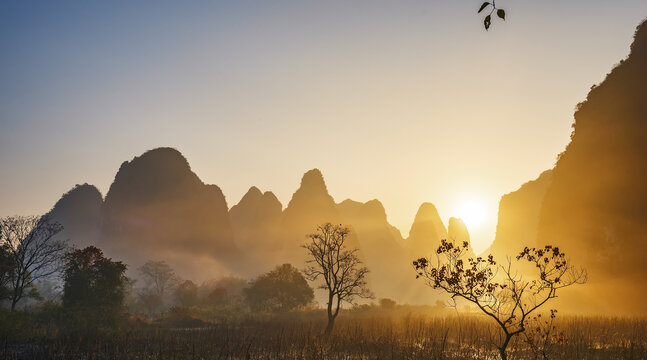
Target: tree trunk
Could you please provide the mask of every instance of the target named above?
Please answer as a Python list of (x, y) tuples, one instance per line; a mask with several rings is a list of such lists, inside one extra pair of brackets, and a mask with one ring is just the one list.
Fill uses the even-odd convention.
[(507, 357), (505, 348), (499, 348), (500, 354), (502, 360), (507, 360)]
[(504, 342), (499, 349), (500, 355), (502, 360), (507, 360), (507, 356), (506, 351), (508, 345), (512, 337), (512, 335), (511, 335), (506, 332), (506, 337)]
[(17, 283), (13, 293), (11, 307), (11, 312), (13, 312), (17, 303), (20, 299), (22, 294), (22, 290), (20, 288), (18, 283)]
[(335, 318), (334, 317), (329, 315), (328, 318), (328, 323), (326, 328), (325, 333), (327, 336), (330, 335), (333, 329), (334, 325)]
[(329, 335), (332, 331), (334, 324), (335, 317), (333, 313), (333, 301), (334, 297), (332, 292), (330, 290), (329, 295), (329, 300), (327, 306), (328, 323), (325, 331), (325, 335)]

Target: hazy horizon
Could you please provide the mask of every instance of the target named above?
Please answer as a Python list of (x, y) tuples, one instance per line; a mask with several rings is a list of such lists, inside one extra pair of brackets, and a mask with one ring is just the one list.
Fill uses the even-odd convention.
[(0, 215), (45, 213), (74, 184), (92, 183), (105, 195), (121, 163), (159, 146), (177, 147), (203, 182), (220, 186), (231, 209), (251, 186), (274, 192), (285, 208), (306, 170), (319, 168), (336, 203), (348, 198), (362, 202), (377, 198), (385, 205), (389, 221), (406, 237), (419, 205), (425, 201), (435, 204), (444, 222), (460, 213), (465, 201), (479, 204), (486, 216), (481, 226), (468, 225), (475, 251), (483, 251), (494, 238), (499, 198), (550, 168), (569, 142), (574, 108), (586, 96), (590, 87), (600, 82), (618, 60), (627, 56), (635, 28), (647, 13), (646, 1), (588, 2), (586, 8), (573, 2), (509, 2), (507, 22), (498, 22), (486, 33), (475, 10), (480, 2), (343, 2), (307, 3), (284, 1), (277, 3), (198, 3), (190, 7), (169, 3), (110, 4), (62, 2), (54, 4), (0, 3), (0, 134), (0, 168), (4, 169), (0, 192)]

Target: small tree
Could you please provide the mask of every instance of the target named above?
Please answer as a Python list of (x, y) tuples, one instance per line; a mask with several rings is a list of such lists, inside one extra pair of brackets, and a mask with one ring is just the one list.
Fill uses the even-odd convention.
[(179, 285), (175, 290), (175, 295), (177, 299), (181, 306), (186, 307), (195, 305), (198, 301), (198, 287), (195, 283), (190, 280), (186, 280)]
[(253, 311), (265, 311), (284, 312), (308, 305), (314, 300), (314, 292), (298, 269), (289, 264), (284, 264), (250, 282), (250, 286), (244, 290), (245, 301)]
[(166, 296), (173, 290), (179, 281), (173, 269), (164, 261), (148, 261), (138, 269), (144, 284), (144, 288), (139, 289), (137, 293), (137, 297), (141, 305), (148, 311), (149, 315), (156, 313), (165, 303)]
[(147, 287), (144, 292), (158, 298), (160, 302), (163, 302), (164, 296), (175, 287), (178, 282), (178, 279), (173, 269), (164, 261), (148, 261), (143, 266), (138, 269), (141, 274)]
[(384, 309), (393, 309), (395, 308), (397, 304), (396, 301), (393, 300), (388, 298), (383, 298), (379, 300), (380, 307), (381, 307)]
[(61, 225), (50, 220), (48, 216), (12, 216), (0, 219), (0, 243), (8, 253), (10, 260), (9, 264), (12, 269), (9, 273), (11, 312), (15, 309), (16, 304), (24, 297), (37, 297), (39, 293), (35, 291), (34, 282), (50, 277), (60, 270), (61, 261), (67, 248), (65, 242), (55, 237), (63, 229)]
[(325, 333), (330, 334), (334, 326), (334, 322), (341, 308), (342, 302), (353, 303), (356, 298), (373, 298), (373, 295), (368, 288), (366, 279), (369, 269), (363, 266), (357, 254), (358, 249), (347, 249), (346, 241), (350, 233), (349, 229), (340, 225), (334, 225), (327, 223), (317, 227), (315, 233), (308, 235), (308, 243), (303, 246), (307, 251), (310, 259), (306, 261), (306, 268), (303, 272), (309, 280), (314, 281), (322, 277), (323, 283), (318, 287), (328, 291), (328, 301), (327, 306), (328, 322)]
[(580, 284), (586, 282), (586, 272), (582, 269), (577, 269), (572, 266), (558, 247), (548, 245), (540, 249), (526, 247), (516, 258), (517, 261), (526, 261), (534, 265), (538, 273), (538, 278), (528, 281), (512, 272), (510, 258), (505, 266), (498, 266), (493, 256), (462, 259), (469, 244), (458, 245), (442, 240), (438, 248), (436, 265), (432, 265), (429, 259), (421, 258), (413, 262), (417, 274), (416, 278), (423, 277), (429, 287), (445, 291), (454, 299), (462, 298), (475, 305), (482, 312), (491, 318), (498, 324), (500, 331), (500, 343), (498, 347), (500, 355), (503, 360), (507, 359), (506, 349), (513, 337), (524, 332), (531, 314), (556, 296), (559, 289), (575, 284)]
[(92, 245), (83, 249), (70, 252), (65, 256), (63, 307), (79, 312), (83, 316), (104, 324), (112, 324), (123, 310), (127, 281), (125, 274), (127, 266), (119, 261), (114, 261), (109, 258), (105, 258), (101, 250)]

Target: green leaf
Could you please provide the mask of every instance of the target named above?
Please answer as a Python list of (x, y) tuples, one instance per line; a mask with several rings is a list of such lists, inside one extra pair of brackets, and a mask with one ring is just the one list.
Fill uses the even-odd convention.
[(501, 19), (505, 20), (505, 11), (503, 9), (499, 9), (497, 12), (497, 14)]
[(489, 15), (485, 17), (484, 22), (485, 29), (488, 30), (491, 24), (491, 16)]
[(478, 9), (478, 13), (482, 12), (486, 7), (490, 5), (490, 2), (484, 2), (481, 6), (479, 10)]

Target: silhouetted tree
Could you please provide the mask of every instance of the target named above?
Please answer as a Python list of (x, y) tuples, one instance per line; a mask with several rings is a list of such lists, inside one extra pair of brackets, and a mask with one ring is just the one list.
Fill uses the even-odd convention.
[(396, 301), (393, 300), (388, 298), (381, 298), (379, 302), (380, 306), (385, 309), (391, 309), (395, 308), (396, 304)]
[(308, 236), (309, 242), (303, 246), (308, 252), (310, 259), (306, 261), (307, 266), (304, 273), (309, 280), (314, 281), (322, 277), (323, 283), (318, 287), (328, 291), (328, 301), (327, 305), (328, 323), (326, 329), (326, 334), (330, 334), (334, 326), (334, 322), (341, 308), (342, 302), (352, 303), (357, 298), (372, 298), (373, 295), (368, 288), (366, 279), (369, 269), (363, 266), (357, 254), (358, 249), (348, 249), (345, 243), (350, 231), (347, 227), (327, 223), (317, 227), (316, 232)]
[(161, 297), (163, 297), (167, 292), (173, 288), (178, 281), (174, 271), (165, 261), (147, 261), (139, 270), (148, 286), (154, 293)]
[(148, 309), (149, 313), (155, 312), (160, 306), (164, 304), (164, 298), (166, 294), (174, 288), (178, 281), (174, 271), (165, 261), (148, 261), (138, 270), (147, 286), (139, 292), (138, 296), (143, 305)]
[(244, 290), (245, 301), (253, 311), (265, 311), (284, 312), (308, 305), (314, 300), (314, 292), (298, 269), (289, 264), (283, 264), (250, 282), (250, 286)]
[(175, 295), (177, 299), (181, 306), (185, 307), (189, 307), (195, 305), (198, 301), (198, 287), (193, 281), (189, 280), (184, 280), (175, 290)]
[(35, 281), (52, 276), (60, 270), (61, 261), (66, 251), (66, 243), (55, 236), (64, 228), (59, 224), (52, 221), (46, 216), (12, 216), (0, 219), (0, 244), (6, 245), (5, 249), (13, 262), (12, 266), (13, 270), (9, 272), (11, 308), (13, 312), (17, 303), (24, 297), (39, 297), (34, 285)]
[[(481, 257), (463, 259), (468, 245), (465, 241), (462, 246), (443, 240), (437, 250), (437, 262), (433, 266), (428, 258), (421, 258), (413, 262), (417, 274), (416, 278), (423, 277), (429, 287), (445, 291), (455, 300), (461, 298), (477, 306), (479, 310), (494, 320), (500, 328), (500, 343), (498, 347), (500, 355), (503, 360), (507, 358), (506, 349), (513, 337), (525, 331), (527, 323), (532, 313), (555, 297), (558, 290), (571, 285), (585, 283), (587, 275), (584, 270), (573, 267), (558, 248), (548, 245), (540, 249), (526, 247), (516, 258), (517, 261), (526, 261), (534, 265), (538, 273), (537, 278), (526, 282), (512, 271), (510, 258), (506, 266), (498, 265), (491, 254), (485, 259)], [(501, 271), (501, 275), (497, 277), (497, 271)]]
[(102, 324), (112, 324), (124, 310), (124, 302), (127, 280), (125, 273), (127, 266), (119, 261), (114, 261), (109, 258), (105, 258), (101, 250), (93, 246), (82, 249), (78, 249), (68, 253), (65, 257), (64, 283), (63, 294), (63, 306)]

